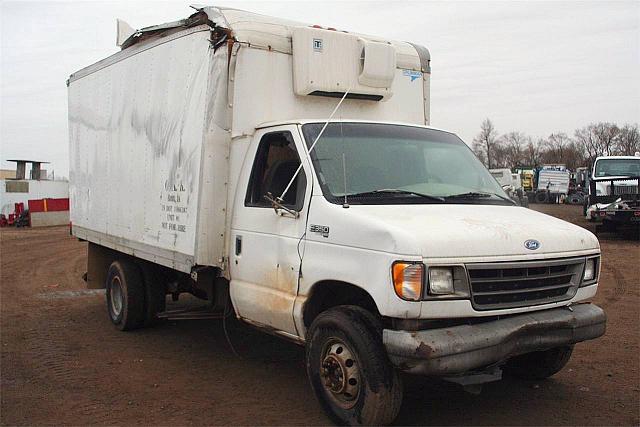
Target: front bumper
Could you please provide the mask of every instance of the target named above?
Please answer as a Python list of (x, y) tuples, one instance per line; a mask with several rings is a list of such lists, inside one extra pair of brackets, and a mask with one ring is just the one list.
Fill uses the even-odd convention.
[(497, 364), (517, 355), (575, 343), (599, 337), (605, 333), (606, 315), (602, 309), (592, 304), (580, 304), (570, 306), (527, 313), (479, 324), (410, 332), (385, 329), (383, 333), (383, 341), (391, 362), (403, 371), (418, 374), (436, 376), (459, 374)]

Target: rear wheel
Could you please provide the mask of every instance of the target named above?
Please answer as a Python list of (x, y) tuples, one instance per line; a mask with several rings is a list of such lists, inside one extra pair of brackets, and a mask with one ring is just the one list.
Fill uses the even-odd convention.
[(138, 328), (142, 326), (144, 321), (145, 299), (145, 289), (142, 276), (140, 270), (134, 263), (124, 260), (119, 260), (112, 263), (108, 271), (106, 283), (106, 292), (107, 308), (110, 319), (119, 330), (130, 330)]
[(396, 417), (399, 411), (402, 399), (402, 386), (398, 375), (388, 359), (381, 338), (380, 327), (375, 317), (364, 309), (354, 306), (340, 306), (321, 313), (314, 321), (309, 330), (307, 342), (307, 371), (311, 385), (319, 402), (329, 417), (339, 425), (378, 425), (391, 423)]
[(566, 200), (567, 203), (573, 205), (582, 205), (584, 200), (582, 196), (579, 194), (575, 193), (570, 195), (569, 195)]
[(504, 372), (509, 375), (525, 379), (530, 379), (541, 380), (549, 377), (559, 372), (568, 362), (571, 356), (573, 350), (573, 346), (563, 346), (544, 351), (534, 352), (518, 356), (508, 361), (504, 368)]
[(548, 203), (549, 201), (549, 196), (548, 192), (544, 191), (540, 191), (535, 194), (535, 202), (538, 203)]

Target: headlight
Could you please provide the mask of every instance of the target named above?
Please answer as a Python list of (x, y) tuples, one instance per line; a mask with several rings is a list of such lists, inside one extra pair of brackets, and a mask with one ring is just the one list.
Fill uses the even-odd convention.
[(417, 301), (421, 300), (424, 280), (424, 265), (421, 263), (397, 262), (393, 264), (392, 269), (393, 283), (396, 294), (404, 300)]
[(430, 294), (439, 295), (455, 294), (453, 272), (451, 268), (445, 267), (429, 267), (429, 290)]
[(587, 258), (585, 264), (582, 281), (582, 285), (594, 283), (597, 279), (598, 267), (598, 257), (591, 258)]

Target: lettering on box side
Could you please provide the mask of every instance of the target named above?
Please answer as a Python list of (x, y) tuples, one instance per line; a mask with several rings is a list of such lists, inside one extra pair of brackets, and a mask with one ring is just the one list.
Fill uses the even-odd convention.
[(182, 183), (170, 183), (167, 181), (164, 186), (164, 191), (161, 197), (161, 208), (163, 220), (161, 224), (162, 229), (177, 232), (186, 233), (186, 224), (188, 209), (186, 205), (185, 188)]

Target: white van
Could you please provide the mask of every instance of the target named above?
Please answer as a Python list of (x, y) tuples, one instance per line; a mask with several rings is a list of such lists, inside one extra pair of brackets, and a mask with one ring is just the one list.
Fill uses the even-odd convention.
[(232, 313), (244, 321), (306, 347), (307, 371), (314, 393), (331, 419), (342, 424), (382, 424), (394, 421), (403, 397), (398, 371), (447, 378), (467, 385), (500, 378), (501, 369), (518, 376), (545, 378), (560, 370), (568, 361), (574, 344), (604, 334), (606, 317), (601, 309), (587, 302), (596, 294), (600, 264), (599, 242), (591, 233), (577, 226), (515, 205), (456, 134), (429, 127), (430, 52), (422, 46), (271, 18), (233, 9), (206, 7), (184, 20), (139, 30), (122, 41), (122, 51), (72, 74), (69, 80), (70, 194), (72, 234), (88, 242), (87, 286), (106, 289), (107, 311), (112, 322), (121, 330), (140, 328), (167, 316), (165, 298), (187, 292), (206, 300), (211, 313)]

